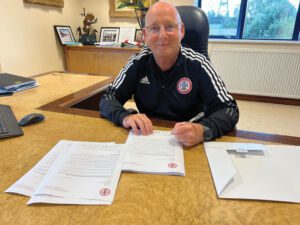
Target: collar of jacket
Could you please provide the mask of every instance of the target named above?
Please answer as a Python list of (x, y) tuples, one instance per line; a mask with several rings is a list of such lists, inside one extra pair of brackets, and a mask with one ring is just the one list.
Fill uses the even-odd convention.
[(183, 58), (181, 51), (181, 47), (180, 50), (178, 54), (178, 56), (174, 65), (167, 71), (162, 71), (159, 67), (156, 62), (153, 54), (150, 54), (150, 55), (145, 65), (146, 65), (146, 68), (154, 72), (158, 72), (160, 73), (164, 72), (167, 73), (173, 70), (175, 66), (176, 67), (177, 67), (184, 63), (184, 56)]

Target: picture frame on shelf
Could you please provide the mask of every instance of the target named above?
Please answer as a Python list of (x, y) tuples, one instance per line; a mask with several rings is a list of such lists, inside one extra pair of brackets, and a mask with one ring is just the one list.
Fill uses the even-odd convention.
[(134, 41), (136, 42), (143, 43), (144, 41), (143, 40), (143, 36), (142, 29), (136, 29), (135, 32), (135, 36)]
[(119, 38), (120, 28), (118, 27), (101, 27), (100, 35), (99, 40), (100, 43), (109, 43), (113, 44), (114, 43), (118, 43)]
[[(128, 6), (122, 1), (113, 0), (109, 0), (109, 13), (110, 17), (121, 17), (126, 18), (130, 17), (135, 18), (136, 16), (135, 12), (135, 8), (138, 8), (138, 5), (132, 5)], [(152, 5), (156, 2), (158, 1), (156, 0), (147, 0), (143, 1), (145, 7), (149, 8)]]
[(70, 26), (60, 25), (54, 25), (54, 28), (57, 35), (60, 41), (61, 45), (65, 45), (69, 43), (75, 42), (75, 39), (72, 30)]

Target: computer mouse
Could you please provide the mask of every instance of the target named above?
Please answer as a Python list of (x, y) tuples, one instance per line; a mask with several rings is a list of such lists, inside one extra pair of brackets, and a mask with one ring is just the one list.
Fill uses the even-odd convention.
[(46, 118), (45, 117), (43, 114), (37, 113), (33, 113), (29, 114), (25, 116), (18, 122), (20, 126), (25, 126), (37, 123), (42, 121)]

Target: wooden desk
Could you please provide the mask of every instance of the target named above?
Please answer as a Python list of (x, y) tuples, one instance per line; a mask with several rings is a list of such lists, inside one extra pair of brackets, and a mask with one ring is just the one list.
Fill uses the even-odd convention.
[[(87, 110), (68, 108), (71, 103), (88, 95), (93, 91), (108, 82), (107, 79), (99, 76), (52, 74), (38, 77), (39, 87), (8, 97), (0, 97), (0, 104), (10, 104), (18, 120), (21, 116), (34, 111), (43, 113), (47, 118), (44, 122), (23, 128), (25, 136), (0, 140), (0, 225), (68, 225), (100, 225), (147, 224), (151, 225), (162, 224), (182, 225), (213, 224), (243, 225), (248, 224), (290, 224), (299, 225), (300, 217), (300, 204), (245, 200), (230, 200), (218, 199), (216, 193), (205, 153), (202, 144), (184, 151), (186, 177), (127, 173), (122, 173), (113, 204), (109, 206), (51, 205), (45, 204), (26, 206), (29, 197), (2, 193), (29, 170), (61, 139), (88, 141), (114, 141), (118, 143), (124, 143), (128, 134), (127, 130), (115, 126), (107, 120), (99, 118), (99, 113)], [(247, 142), (255, 142), (247, 137), (250, 134), (257, 139), (272, 136), (275, 143), (278, 136), (237, 131), (233, 136), (226, 136), (216, 141)], [(167, 122), (157, 122), (155, 129), (169, 130)], [(299, 143), (299, 138), (290, 138), (282, 137), (278, 140), (290, 140)], [(54, 103), (59, 106), (58, 110), (50, 110)], [(238, 137), (241, 133), (245, 138)], [(264, 141), (255, 141), (262, 143), (268, 143)]]
[(142, 49), (136, 48), (120, 48), (88, 46), (65, 46), (64, 49), (67, 67), (67, 72), (79, 73), (83, 73), (99, 75), (106, 76), (116, 76), (120, 71), (126, 64), (131, 56), (136, 53)]

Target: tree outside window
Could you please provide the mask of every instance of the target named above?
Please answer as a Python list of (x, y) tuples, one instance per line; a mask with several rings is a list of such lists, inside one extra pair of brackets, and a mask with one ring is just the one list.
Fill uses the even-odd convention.
[[(296, 24), (297, 18), (297, 13), (299, 6), (299, 0), (200, 0), (199, 5), (207, 14), (210, 26), (210, 37), (234, 38), (255, 39), (276, 39), (293, 40), (293, 33), (298, 34), (300, 25)], [(299, 38), (296, 34), (294, 38), (297, 41)]]

